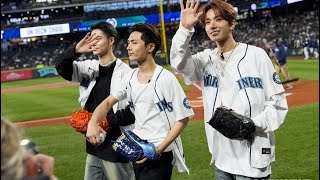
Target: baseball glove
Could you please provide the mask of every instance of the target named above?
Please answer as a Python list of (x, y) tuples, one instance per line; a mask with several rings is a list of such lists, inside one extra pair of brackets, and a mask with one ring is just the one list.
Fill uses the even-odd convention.
[(252, 120), (251, 119), (236, 113), (231, 109), (229, 109), (223, 106), (224, 107), (221, 107), (217, 108), (213, 116), (209, 121), (208, 123), (214, 128), (226, 137), (230, 139), (240, 140), (249, 139), (252, 137), (255, 131), (255, 126)]
[[(72, 114), (70, 118), (70, 123), (73, 128), (78, 132), (85, 134), (87, 130), (88, 123), (90, 120), (92, 116), (92, 113), (90, 113), (86, 110), (80, 109), (82, 110), (78, 110), (73, 113)], [(99, 125), (101, 127), (106, 131), (109, 129), (109, 124), (106, 118), (106, 116), (104, 119), (100, 120)]]
[(159, 158), (159, 156), (156, 152), (156, 148), (155, 148), (154, 144), (148, 142), (148, 141), (140, 139), (136, 134), (129, 130), (127, 130), (115, 141), (112, 147), (115, 151), (119, 153), (124, 157), (131, 161), (138, 161), (144, 159), (142, 158), (146, 158), (149, 160), (154, 160)]

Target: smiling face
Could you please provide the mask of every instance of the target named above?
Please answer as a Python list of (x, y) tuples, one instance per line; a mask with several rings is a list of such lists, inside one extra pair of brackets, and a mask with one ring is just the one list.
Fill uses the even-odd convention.
[(232, 37), (232, 30), (234, 29), (235, 25), (235, 21), (233, 21), (230, 25), (228, 21), (223, 19), (220, 15), (216, 15), (214, 11), (215, 10), (210, 9), (206, 12), (205, 17), (205, 22), (204, 20), (205, 26), (205, 30), (209, 38), (213, 41), (217, 42), (221, 42), (226, 41), (231, 35)]
[(127, 48), (129, 59), (130, 60), (139, 62), (146, 60), (148, 56), (152, 56), (152, 53), (154, 49), (154, 45), (155, 44), (151, 43), (147, 45), (145, 43), (141, 38), (142, 37), (142, 33), (137, 31), (135, 31), (130, 34), (130, 35), (127, 42), (128, 44)]
[(114, 37), (112, 37), (108, 38), (107, 36), (102, 30), (98, 29), (93, 29), (95, 30), (92, 30), (91, 34), (96, 34), (97, 36), (97, 38), (95, 38), (99, 41), (94, 45), (93, 44), (94, 49), (93, 54), (100, 56), (100, 57), (105, 55), (111, 51), (112, 53), (112, 47), (114, 43)]

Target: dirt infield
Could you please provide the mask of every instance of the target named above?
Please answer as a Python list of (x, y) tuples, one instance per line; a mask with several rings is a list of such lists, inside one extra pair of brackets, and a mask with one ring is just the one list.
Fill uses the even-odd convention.
[[(319, 81), (298, 81), (293, 83), (292, 83), (294, 87), (291, 89), (286, 89), (286, 94), (289, 107), (292, 107), (302, 105), (319, 102)], [(193, 120), (203, 120), (203, 110), (201, 90), (197, 86), (199, 85), (193, 85), (189, 86), (190, 90), (186, 94), (195, 113)], [(38, 120), (23, 122), (16, 123), (17, 127), (26, 128), (38, 126), (58, 124), (68, 124), (69, 116), (65, 117), (62, 117), (47, 119)], [(67, 86), (77, 85), (77, 83), (62, 82), (64, 83), (54, 83), (42, 85), (28, 86), (29, 87), (7, 89), (5, 90), (1, 90), (1, 93), (8, 93), (34, 90)]]

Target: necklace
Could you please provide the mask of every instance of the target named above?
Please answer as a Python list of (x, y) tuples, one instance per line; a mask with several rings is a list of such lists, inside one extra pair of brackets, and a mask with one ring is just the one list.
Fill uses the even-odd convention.
[(110, 61), (106, 64), (104, 65), (100, 65), (103, 67), (109, 67), (113, 62), (117, 60), (117, 58), (115, 59)]
[[(232, 50), (230, 54), (225, 60), (225, 65), (222, 65), (221, 74), (223, 78), (224, 76), (224, 72), (226, 64), (227, 66), (228, 61), (233, 53), (235, 49), (238, 45), (240, 43), (237, 42)], [(222, 52), (220, 56), (223, 57), (223, 53)]]
[(153, 74), (152, 75), (148, 74), (144, 74), (144, 76), (139, 70), (138, 73), (138, 77), (137, 75), (138, 79), (138, 80), (141, 84), (145, 84), (150, 82), (152, 78)]

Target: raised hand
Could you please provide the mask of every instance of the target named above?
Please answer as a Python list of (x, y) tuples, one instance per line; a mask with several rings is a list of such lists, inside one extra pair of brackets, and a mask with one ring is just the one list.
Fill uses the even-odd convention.
[(75, 52), (78, 53), (87, 53), (91, 52), (95, 49), (94, 46), (99, 40), (98, 41), (97, 36), (94, 32), (92, 35), (90, 31), (89, 33), (87, 33), (85, 37), (78, 42), (75, 48)]
[[(198, 9), (200, 5), (200, 1), (202, 0), (197, 0), (196, 4), (195, 1), (196, 0), (187, 0), (186, 3), (185, 8), (183, 2), (185, 0), (180, 0), (181, 13), (180, 20), (181, 25), (186, 28), (190, 30), (192, 30), (192, 29), (199, 19), (200, 15), (201, 17), (202, 12), (197, 12)], [(191, 1), (191, 3), (189, 2)]]

